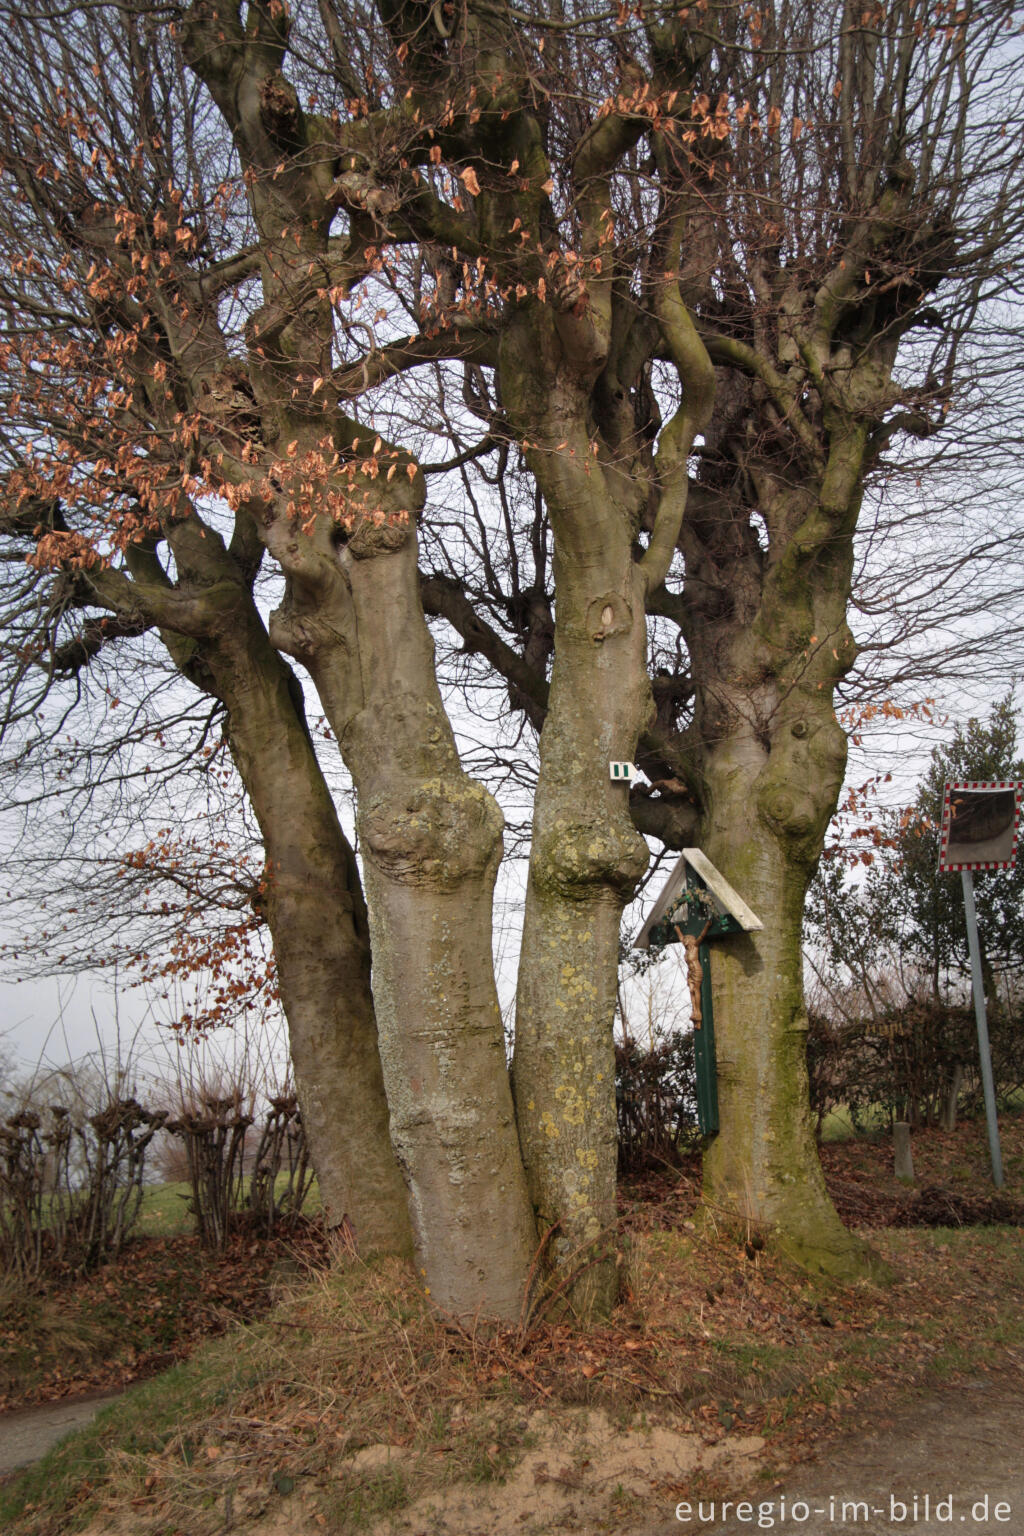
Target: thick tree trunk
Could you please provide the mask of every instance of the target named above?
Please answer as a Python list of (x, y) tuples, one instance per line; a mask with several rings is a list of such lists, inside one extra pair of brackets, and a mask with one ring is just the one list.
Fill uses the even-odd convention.
[[(502, 815), (494, 799), (463, 772), (435, 677), (433, 647), (420, 602), (414, 519), (377, 522), (369, 515), (359, 521), (339, 559), (347, 590), (332, 637), (320, 630), (305, 656), (356, 786), (373, 955), (373, 990), (393, 1141), (407, 1181), (417, 1251), (433, 1303), (456, 1317), (516, 1320), (521, 1314), (535, 1238), (514, 1120), (491, 948), (493, 887), (502, 847)], [(284, 634), (290, 625), (287, 603), (274, 632)]]
[(704, 1199), (710, 1211), (743, 1221), (775, 1238), (781, 1250), (806, 1269), (847, 1278), (865, 1273), (872, 1261), (863, 1244), (841, 1224), (824, 1185), (809, 1102), (806, 1056), (807, 1019), (803, 991), (802, 924), (805, 895), (845, 766), (845, 737), (821, 694), (789, 697), (766, 744), (736, 723), (730, 739), (708, 753), (705, 766), (709, 811), (702, 847), (762, 920), (764, 931), (731, 938), (715, 946), (711, 964), (718, 1066), (720, 1133), (709, 1141), (704, 1160)]
[[(802, 484), (790, 470), (765, 472), (746, 488), (768, 534), (763, 543), (730, 482), (722, 495), (709, 468), (705, 495), (684, 526), (686, 637), (697, 687), (691, 736), (703, 810), (702, 848), (765, 924), (762, 932), (724, 940), (714, 948), (711, 965), (718, 1066), (720, 1129), (705, 1152), (705, 1195), (709, 1208), (765, 1230), (796, 1261), (812, 1270), (850, 1277), (867, 1272), (874, 1262), (866, 1247), (840, 1223), (824, 1186), (809, 1107), (801, 934), (804, 902), (842, 786), (847, 740), (834, 712), (835, 689), (857, 654), (847, 620), (864, 448), (863, 427), (829, 418), (828, 457), (809, 461)], [(709, 464), (722, 454), (722, 439), (713, 426), (707, 436)]]
[(610, 781), (610, 760), (633, 761), (637, 737), (651, 709), (645, 662), (645, 621), (640, 574), (623, 539), (617, 570), (612, 551), (559, 578), (554, 667), (547, 719), (543, 730), (517, 1002), (514, 1080), (520, 1138), (532, 1197), (542, 1233), (553, 1226), (552, 1255), (567, 1272), (581, 1268), (572, 1292), (574, 1305), (588, 1314), (606, 1312), (615, 1299), (617, 1282), (613, 1257), (594, 1246), (614, 1227), (617, 1149), (613, 1035), (622, 909), (647, 865), (648, 850), (629, 818), (627, 785)]
[(302, 1114), (328, 1220), (333, 1228), (348, 1223), (361, 1253), (385, 1252), (411, 1256), (412, 1238), (404, 1186), (390, 1139), (370, 981), (369, 942), (358, 872), (318, 764), (306, 725), (297, 680), (271, 645), (255, 610), (205, 651), (217, 691), (227, 706), (230, 747), (263, 834), (267, 865), (266, 914), (271, 933)]
[[(542, 735), (517, 1007), (514, 1077), (521, 1146), (542, 1231), (555, 1226), (554, 1257), (566, 1270), (587, 1264), (572, 1292), (574, 1306), (596, 1316), (610, 1307), (618, 1287), (614, 1262), (594, 1247), (615, 1222), (616, 1136), (613, 1035), (622, 910), (647, 866), (648, 850), (629, 816), (628, 788), (610, 779), (611, 761), (633, 762), (640, 734), (654, 714), (647, 664), (646, 597), (651, 584), (662, 582), (679, 532), (687, 494), (687, 456), (712, 400), (714, 374), (676, 286), (666, 279), (654, 300), (667, 346), (681, 371), (684, 398), (651, 452), (648, 405), (631, 345), (630, 308), (617, 309), (610, 289), (592, 282), (587, 305), (553, 315), (543, 306), (502, 338), (502, 395), (509, 418), (534, 446), (526, 453), (551, 516), (557, 598), (553, 674)], [(596, 225), (607, 202), (599, 175), (588, 189)], [(601, 169), (599, 154), (576, 161), (581, 184)], [(671, 267), (676, 247), (671, 240), (664, 261)]]

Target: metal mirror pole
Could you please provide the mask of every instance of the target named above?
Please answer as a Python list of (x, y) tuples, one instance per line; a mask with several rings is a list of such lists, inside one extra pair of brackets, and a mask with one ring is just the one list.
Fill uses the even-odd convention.
[(996, 1113), (996, 1107), (980, 953), (972, 873), (967, 869), (961, 870), (972, 977), (972, 983), (980, 1056), (981, 1071), (994, 1186), (1003, 1187), (1004, 1179)]

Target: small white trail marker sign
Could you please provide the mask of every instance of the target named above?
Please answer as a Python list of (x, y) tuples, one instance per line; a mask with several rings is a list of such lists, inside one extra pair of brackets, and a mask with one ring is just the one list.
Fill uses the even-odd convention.
[(632, 762), (613, 761), (609, 762), (610, 777), (612, 781), (631, 783), (636, 774), (636, 768)]
[(994, 1186), (1002, 1188), (1004, 1181), (996, 1108), (973, 884), (973, 870), (992, 871), (1011, 869), (1015, 866), (1024, 785), (1016, 781), (964, 781), (945, 784), (939, 856), (939, 872), (961, 872), (983, 1088)]

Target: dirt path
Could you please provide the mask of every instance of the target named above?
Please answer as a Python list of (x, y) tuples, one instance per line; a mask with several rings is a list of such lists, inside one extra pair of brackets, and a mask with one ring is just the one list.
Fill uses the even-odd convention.
[(120, 1391), (65, 1400), (0, 1415), (0, 1477), (40, 1459), (58, 1442), (73, 1431), (84, 1427), (109, 1403), (121, 1396)]
[(649, 1527), (643, 1536), (736, 1536), (769, 1529), (781, 1536), (908, 1536), (952, 1536), (1024, 1536), (1024, 1373), (975, 1378), (943, 1393), (908, 1398), (896, 1405), (879, 1402), (873, 1428), (832, 1444), (814, 1463), (746, 1489), (747, 1504), (735, 1496), (728, 1511), (705, 1504), (676, 1509), (681, 1516)]

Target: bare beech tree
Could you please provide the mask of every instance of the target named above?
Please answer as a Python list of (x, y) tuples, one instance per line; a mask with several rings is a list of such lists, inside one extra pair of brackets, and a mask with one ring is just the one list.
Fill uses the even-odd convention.
[(799, 956), (803, 900), (841, 784), (847, 746), (834, 714), (835, 690), (853, 664), (856, 647), (846, 618), (865, 483), (898, 433), (928, 440), (956, 408), (962, 349), (981, 307), (1007, 296), (1020, 269), (1020, 65), (1011, 6), (938, 12), (898, 5), (844, 8), (838, 29), (813, 5), (748, 18), (747, 47), (718, 49), (722, 92), (750, 104), (750, 115), (722, 152), (720, 188), (710, 190), (702, 237), (713, 256), (695, 262), (713, 274), (700, 306), (709, 350), (721, 370), (717, 418), (706, 438), (693, 509), (683, 532), (686, 576), (678, 618), (687, 641), (696, 689), (694, 730), (702, 807), (702, 844), (766, 921), (764, 937), (723, 949), (717, 968), (721, 1118), (731, 1131), (712, 1142), (705, 1164), (706, 1196), (782, 1230), (790, 1252), (843, 1270), (850, 1247), (828, 1207), (812, 1152), (804, 1086), (805, 1030)]
[[(244, 517), (227, 541), (188, 498), (200, 488), (184, 469), (193, 453), (173, 389), (165, 386), (175, 344), (195, 346), (195, 388), (227, 366), (224, 338), (214, 334), (212, 356), (201, 333), (250, 262), (244, 255), (231, 273), (195, 271), (194, 248), (209, 237), (186, 224), (178, 186), (203, 157), (204, 118), (163, 24), (140, 12), (85, 13), (77, 24), (12, 18), (11, 41), (19, 60), (19, 115), (5, 118), (4, 170), (18, 188), (4, 233), (8, 330), (4, 359), (11, 427), (5, 439), (10, 478), (3, 530), (13, 546), (35, 545), (28, 569), (9, 587), (8, 658), (15, 702), (31, 711), (42, 678), (70, 676), (108, 648), (153, 629), (182, 673), (226, 709), (231, 751), (259, 821), (270, 871), (266, 900), (296, 1071), (329, 1217), (353, 1225), (366, 1249), (409, 1249), (404, 1193), (389, 1140), (369, 984), (369, 949), (360, 880), (313, 752), (297, 682), (269, 641), (253, 595), (260, 545)], [(176, 307), (197, 317), (198, 337), (166, 330)], [(351, 1134), (333, 1134), (340, 1117)]]
[[(576, 1305), (601, 1311), (614, 1297), (615, 1267), (600, 1241), (614, 1219), (615, 1126), (611, 1032), (621, 913), (648, 861), (638, 827), (673, 845), (698, 840), (766, 922), (715, 960), (723, 1128), (706, 1155), (706, 1195), (716, 1207), (769, 1230), (807, 1266), (853, 1275), (869, 1261), (827, 1202), (807, 1113), (799, 930), (805, 893), (842, 780), (847, 748), (833, 705), (857, 652), (847, 620), (864, 489), (901, 433), (925, 442), (951, 429), (967, 349), (1020, 279), (1020, 60), (1012, 5), (847, 7), (837, 22), (813, 4), (660, 6), (606, 13), (571, 4), (297, 4), (198, 0), (192, 5), (9, 9), (14, 96), (2, 123), (6, 432), (6, 537), (30, 564), (10, 611), (29, 631), (11, 661), (29, 688), (77, 643), (82, 661), (155, 629), (183, 674), (225, 707), (229, 744), (267, 845), (267, 906), (306, 1120), (319, 1167), (335, 1156), (367, 1214), (363, 1155), (392, 1194), (383, 1093), (421, 1263), (436, 1302), (459, 1314), (517, 1315), (538, 1236), (574, 1278)], [(459, 761), (424, 610), (448, 620), (540, 733), (511, 1093), (492, 972), (490, 908), (503, 831), (496, 801)], [(310, 673), (355, 784), (367, 905), (312, 750), (287, 654)], [(629, 803), (607, 766), (639, 752), (657, 787)], [(284, 585), (267, 627), (254, 595), (264, 561)], [(490, 477), (496, 506), (475, 536), (474, 465)], [(460, 531), (442, 477), (466, 473)], [(402, 1223), (393, 1200), (377, 1233), (400, 1248)], [(429, 424), (416, 371), (440, 386)], [(649, 677), (649, 620), (657, 639), (657, 675)]]
[[(716, 372), (715, 410), (691, 463), (690, 495), (668, 581), (648, 596), (648, 614), (658, 619), (654, 717), (640, 737), (640, 756), (658, 790), (634, 796), (634, 821), (672, 846), (698, 840), (765, 920), (765, 933), (724, 948), (715, 965), (722, 1127), (705, 1160), (706, 1199), (778, 1231), (789, 1251), (808, 1264), (846, 1273), (860, 1262), (854, 1241), (839, 1227), (821, 1183), (806, 1108), (800, 933), (804, 897), (842, 781), (847, 743), (835, 715), (836, 698), (936, 673), (935, 634), (958, 623), (957, 639), (941, 638), (950, 676), (1019, 641), (1020, 528), (993, 483), (1020, 455), (1005, 375), (1017, 338), (1021, 250), (1020, 54), (1013, 6), (930, 13), (916, 5), (845, 9), (839, 21), (810, 6), (692, 9), (686, 16), (649, 18), (648, 54), (620, 39), (630, 90), (610, 99), (608, 116), (651, 114), (641, 137), (651, 157), (600, 197), (635, 235), (634, 260), (656, 247), (675, 195), (685, 203), (685, 238), (678, 252), (679, 283)], [(652, 323), (654, 288), (635, 278), (617, 289), (621, 345), (633, 371), (624, 389), (614, 350), (586, 407), (601, 458), (609, 398), (657, 439), (660, 402), (680, 398), (670, 346)], [(479, 621), (442, 580), (433, 582), (430, 597), (471, 647), (503, 667), (500, 630), (481, 636)], [(664, 63), (689, 49), (696, 89), (684, 98), (684, 122), (663, 121), (672, 94)], [(873, 649), (860, 670), (847, 614), (853, 600), (874, 620)], [(510, 686), (545, 709), (544, 679), (504, 667)], [(858, 599), (853, 586), (865, 495), (870, 501)], [(559, 527), (553, 504), (554, 592), (560, 598)], [(650, 499), (640, 517), (639, 546), (652, 528)], [(505, 413), (514, 394), (498, 368)], [(539, 376), (540, 348), (531, 352), (530, 384)], [(951, 516), (950, 485), (959, 485), (959, 516)], [(897, 603), (899, 571), (912, 600)]]

